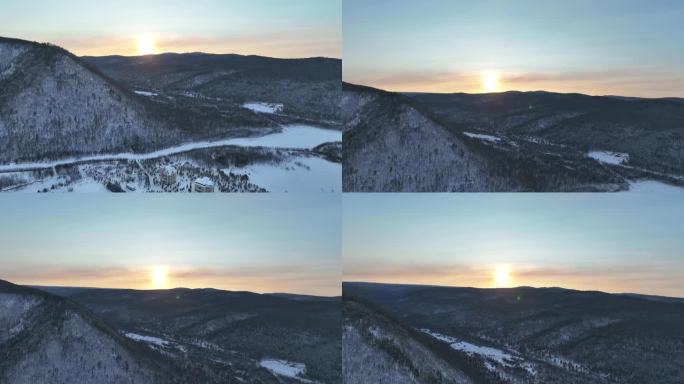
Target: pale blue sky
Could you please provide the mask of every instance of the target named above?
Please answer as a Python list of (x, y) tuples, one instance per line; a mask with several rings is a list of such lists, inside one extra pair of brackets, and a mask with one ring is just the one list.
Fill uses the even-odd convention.
[(498, 71), (500, 76), (500, 90), (517, 89), (524, 90), (543, 89), (552, 91), (651, 96), (684, 96), (684, 50), (680, 47), (684, 37), (684, 2), (677, 0), (594, 0), (560, 1), (525, 0), (517, 1), (493, 0), (468, 1), (464, 0), (381, 0), (370, 2), (362, 0), (345, 0), (343, 8), (344, 47), (344, 80), (395, 90), (418, 90), (448, 92), (462, 91), (478, 92), (482, 71)]
[(3, 11), (0, 15), (0, 36), (58, 43), (78, 54), (136, 54), (135, 37), (142, 35), (153, 35), (158, 51), (210, 51), (214, 53), (231, 53), (258, 54), (282, 57), (321, 56), (340, 57), (341, 35), (341, 0), (300, 0), (292, 2), (277, 0), (148, 0), (144, 1), (126, 0), (103, 2), (84, 0), (45, 1), (40, 0), (25, 0), (3, 3)]
[(480, 286), (493, 286), (492, 275), (501, 265), (509, 268), (512, 279), (511, 285), (554, 286), (622, 292), (629, 291), (684, 296), (684, 195), (680, 193), (644, 194), (409, 194), (345, 195), (343, 203), (343, 263), (345, 280)]
[(266, 292), (271, 291), (330, 294), (339, 294), (340, 254), (340, 196), (314, 195), (275, 195), (195, 196), (167, 195), (128, 197), (81, 194), (39, 198), (28, 196), (8, 195), (0, 200), (0, 278), (21, 283), (69, 285), (147, 287), (149, 267), (166, 266), (170, 271), (169, 286), (208, 287)]

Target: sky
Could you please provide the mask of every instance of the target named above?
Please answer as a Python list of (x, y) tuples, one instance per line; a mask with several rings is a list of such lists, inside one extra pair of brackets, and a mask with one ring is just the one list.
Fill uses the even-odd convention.
[(412, 0), (345, 0), (343, 6), (343, 76), (345, 81), (396, 91), (435, 92), (498, 92), (507, 90), (573, 92), (595, 95), (615, 95), (649, 97), (684, 96), (684, 27), (684, 2), (680, 0), (584, 0), (562, 1), (524, 0), (481, 0), (475, 1), (433, 0), (416, 1)]
[(544, 287), (556, 286), (564, 288), (622, 293), (626, 292), (684, 297), (684, 195), (680, 192), (655, 194), (649, 193), (583, 194), (346, 194), (343, 198), (343, 281), (355, 281), (476, 287), (483, 288), (525, 286)]
[(340, 229), (340, 195), (313, 195), (263, 194), (223, 196), (199, 196), (165, 195), (128, 197), (80, 194), (37, 198), (33, 196), (6, 195), (0, 201), (0, 278), (17, 284), (147, 289), (180, 287), (243, 290), (262, 293), (281, 292), (333, 296), (341, 293)]
[(99, 56), (116, 54), (125, 55), (171, 52), (194, 52), (251, 54), (275, 57), (341, 57), (341, 0), (299, 0), (295, 1), (271, 0), (121, 0), (105, 2), (86, 0), (23, 0), (6, 2), (0, 15), (0, 36), (57, 44), (80, 56), (87, 55)]

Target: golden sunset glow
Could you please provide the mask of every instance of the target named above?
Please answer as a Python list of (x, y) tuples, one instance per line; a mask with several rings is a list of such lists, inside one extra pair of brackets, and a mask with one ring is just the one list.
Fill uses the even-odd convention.
[(510, 267), (506, 265), (502, 265), (496, 267), (494, 275), (494, 285), (498, 288), (509, 287), (511, 283), (511, 274)]
[(168, 279), (168, 273), (167, 267), (163, 266), (154, 266), (151, 272), (150, 279), (151, 287), (154, 289), (162, 289), (167, 288), (166, 286)]
[(138, 55), (148, 55), (157, 53), (157, 50), (155, 42), (154, 36), (150, 35), (143, 35), (138, 37), (137, 46), (138, 44)]
[(487, 71), (482, 73), (482, 91), (487, 93), (492, 92), (497, 92), (499, 89), (499, 71)]

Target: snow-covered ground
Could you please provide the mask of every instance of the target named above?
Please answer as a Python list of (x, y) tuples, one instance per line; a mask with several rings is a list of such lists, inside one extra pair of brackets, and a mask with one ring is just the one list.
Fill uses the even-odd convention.
[(590, 151), (586, 155), (600, 162), (615, 165), (619, 165), (629, 160), (629, 154), (625, 153), (606, 151)]
[(501, 141), (501, 138), (494, 136), (490, 135), (473, 133), (469, 132), (463, 132), (466, 136), (477, 139), (485, 141), (493, 142), (497, 142)]
[(149, 347), (167, 355), (174, 356), (173, 350), (186, 354), (187, 352), (187, 348), (180, 344), (175, 342), (162, 339), (157, 337), (151, 336), (147, 336), (134, 333), (130, 332), (125, 332), (123, 335), (133, 340), (142, 342), (147, 343)]
[(522, 357), (516, 356), (499, 349), (491, 347), (477, 345), (460, 340), (454, 337), (442, 334), (423, 328), (420, 331), (449, 344), (451, 348), (465, 353), (471, 356), (476, 355), (488, 360), (484, 365), (491, 371), (496, 371), (496, 367), (490, 363), (495, 362), (506, 367), (519, 367), (525, 370), (532, 375), (536, 375), (536, 370), (532, 363), (524, 361)]
[(271, 147), (284, 148), (311, 149), (325, 142), (333, 142), (342, 140), (342, 131), (326, 129), (304, 125), (291, 125), (283, 128), (282, 132), (274, 134), (258, 137), (231, 139), (230, 145), (234, 145), (248, 147)]
[(254, 102), (248, 102), (243, 104), (243, 107), (251, 110), (258, 113), (265, 113), (272, 114), (277, 113), (282, 111), (285, 105), (278, 103)]
[(342, 133), (338, 131), (303, 125), (284, 126), (281, 132), (258, 137), (244, 138), (238, 138), (188, 143), (144, 154), (124, 153), (95, 155), (44, 162), (24, 163), (17, 163), (0, 165), (0, 172), (9, 172), (25, 170), (44, 169), (81, 162), (116, 160), (145, 160), (168, 156), (200, 149), (220, 147), (233, 145), (247, 147), (264, 147), (309, 149), (326, 142), (341, 141)]
[(133, 92), (139, 95), (151, 97), (156, 96), (158, 96), (158, 94), (156, 93), (145, 91), (141, 91), (137, 90)]
[(68, 192), (91, 193), (95, 193), (108, 192), (107, 188), (103, 184), (91, 179), (87, 179), (73, 184), (68, 187), (61, 190), (61, 192)]
[(483, 346), (479, 346), (474, 344), (459, 340), (453, 337), (435, 332), (428, 329), (421, 329), (421, 331), (437, 339), (450, 344), (451, 348), (467, 353), (469, 355), (478, 355), (495, 361), (503, 365), (511, 365), (515, 357), (510, 354), (495, 348)]
[(260, 362), (260, 366), (265, 368), (277, 375), (285, 376), (285, 377), (301, 379), (300, 375), (303, 375), (306, 369), (305, 364), (286, 361), (287, 360), (271, 359), (262, 359)]
[(650, 193), (675, 193), (684, 194), (684, 188), (664, 183), (659, 181), (653, 180), (640, 180), (636, 181), (631, 181), (629, 184), (629, 190), (623, 192)]
[(542, 357), (542, 360), (550, 364), (560, 368), (564, 368), (569, 367), (573, 369), (573, 370), (585, 372), (587, 370), (583, 366), (571, 360), (561, 356), (551, 355), (552, 356)]
[[(88, 193), (99, 193), (108, 192), (107, 188), (101, 183), (92, 179), (87, 178), (74, 183), (67, 183), (67, 179), (63, 177), (57, 177), (51, 176), (8, 190), (14, 192), (35, 193), (46, 189), (53, 193), (65, 193), (69, 192)], [(61, 183), (66, 185), (60, 186)]]
[(232, 172), (236, 174), (247, 174), (251, 182), (271, 192), (341, 192), (342, 170), (341, 164), (327, 161), (317, 157), (299, 157), (277, 165), (265, 164), (258, 164), (236, 169), (224, 169), (224, 172)]
[(141, 341), (146, 343), (155, 345), (161, 347), (165, 347), (169, 346), (170, 342), (157, 337), (140, 335), (135, 333), (127, 332), (124, 335), (127, 337), (136, 341)]

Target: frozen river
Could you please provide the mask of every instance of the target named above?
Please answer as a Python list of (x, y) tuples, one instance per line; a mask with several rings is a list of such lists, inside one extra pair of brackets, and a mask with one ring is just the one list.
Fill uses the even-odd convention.
[(242, 168), (225, 170), (248, 175), (251, 181), (271, 192), (328, 192), (337, 193), (342, 191), (341, 164), (332, 162), (316, 157), (303, 157), (287, 161), (283, 164), (274, 165), (270, 164), (254, 164)]
[(145, 160), (183, 153), (199, 149), (212, 148), (228, 146), (257, 147), (291, 148), (298, 149), (310, 149), (322, 143), (343, 140), (341, 131), (332, 130), (303, 125), (284, 126), (281, 132), (266, 135), (258, 137), (224, 139), (220, 140), (193, 142), (146, 153), (124, 153), (93, 155), (80, 157), (75, 157), (52, 161), (19, 163), (0, 165), (0, 173), (46, 169), (64, 165), (92, 162), (116, 160)]

